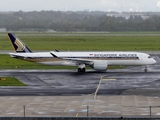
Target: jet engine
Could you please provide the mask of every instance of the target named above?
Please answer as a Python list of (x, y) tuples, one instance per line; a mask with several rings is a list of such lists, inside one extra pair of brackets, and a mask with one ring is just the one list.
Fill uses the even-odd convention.
[(106, 71), (108, 66), (107, 62), (102, 60), (103, 61), (94, 61), (93, 65), (93, 69), (100, 71)]

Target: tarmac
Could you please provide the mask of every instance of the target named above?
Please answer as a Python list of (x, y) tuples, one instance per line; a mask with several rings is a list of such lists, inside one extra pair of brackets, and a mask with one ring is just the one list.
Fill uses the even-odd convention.
[[(127, 96), (129, 95), (113, 96), (97, 96), (95, 100), (93, 96), (94, 95), (86, 95), (82, 96), (6, 96), (0, 97), (0, 116), (8, 116), (21, 117), (25, 116), (36, 117), (68, 117), (85, 117), (89, 116), (96, 117), (101, 116), (105, 117), (114, 116), (135, 116), (133, 117), (140, 116), (159, 116), (160, 114), (160, 107), (158, 107), (160, 102), (160, 98), (159, 97), (155, 97), (141, 96), (133, 95)], [(151, 108), (149, 107), (152, 106)]]

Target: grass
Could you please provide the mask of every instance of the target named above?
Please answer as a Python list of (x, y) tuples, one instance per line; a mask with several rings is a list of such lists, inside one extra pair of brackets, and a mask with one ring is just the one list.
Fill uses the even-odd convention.
[(0, 77), (0, 86), (27, 86), (15, 78), (9, 77)]
[[(83, 51), (92, 51), (90, 50), (99, 51), (107, 51), (105, 50), (114, 51), (120, 51), (120, 50), (124, 51), (133, 50), (131, 51), (138, 50), (160, 50), (160, 43), (159, 41), (160, 37), (158, 36), (153, 37), (146, 36), (148, 37), (140, 36), (131, 36), (133, 37), (127, 36), (121, 36), (117, 37), (113, 36), (100, 36), (102, 37), (97, 36), (75, 37), (71, 36), (73, 37), (53, 37), (45, 38), (41, 37), (36, 39), (36, 38), (31, 42), (28, 43), (26, 40), (26, 44), (30, 45), (33, 49), (38, 50), (52, 50), (55, 48), (61, 50), (69, 50), (74, 51), (78, 50)], [(38, 45), (37, 46), (37, 41), (40, 44)], [(29, 44), (33, 44), (31, 45)]]
[[(160, 50), (160, 36), (131, 36), (98, 36), (98, 33), (97, 36), (48, 36), (35, 36), (37, 35), (31, 36), (19, 36), (23, 41), (31, 50), (52, 51), (55, 49), (59, 49), (61, 51), (107, 51), (156, 51)], [(0, 49), (3, 50), (13, 50), (13, 49), (7, 37), (8, 36), (0, 36)]]

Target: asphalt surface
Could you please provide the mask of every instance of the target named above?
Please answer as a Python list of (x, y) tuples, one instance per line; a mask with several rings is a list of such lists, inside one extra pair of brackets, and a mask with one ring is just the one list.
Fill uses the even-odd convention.
[[(29, 86), (21, 87), (1, 87), (0, 91), (0, 95), (4, 96), (5, 95), (38, 95), (75, 95), (92, 94), (96, 92), (97, 88), (98, 88), (97, 94), (100, 95), (104, 95), (102, 94), (109, 95), (132, 95), (139, 94), (144, 95), (147, 94), (148, 96), (150, 91), (152, 93), (149, 95), (158, 95), (159, 97), (160, 77), (160, 72), (150, 72), (146, 73), (138, 71), (131, 70), (128, 72), (129, 71), (123, 72), (110, 72), (104, 73), (90, 72), (83, 74), (79, 74), (75, 72), (77, 71), (60, 71), (56, 72), (56, 71), (49, 72), (49, 71), (45, 72), (41, 71), (30, 71), (26, 72), (16, 71), (10, 71), (0, 72), (0, 76), (8, 76), (15, 77), (24, 83), (28, 85)], [(100, 86), (99, 83), (100, 81), (101, 81)]]

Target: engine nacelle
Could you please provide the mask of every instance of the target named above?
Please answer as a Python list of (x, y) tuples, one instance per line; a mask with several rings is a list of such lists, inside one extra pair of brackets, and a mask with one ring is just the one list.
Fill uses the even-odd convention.
[(100, 61), (94, 61), (93, 65), (93, 69), (100, 71), (106, 71), (108, 66), (107, 62), (102, 60)]

